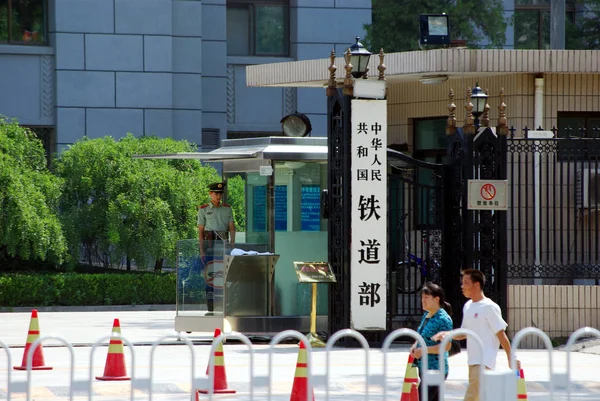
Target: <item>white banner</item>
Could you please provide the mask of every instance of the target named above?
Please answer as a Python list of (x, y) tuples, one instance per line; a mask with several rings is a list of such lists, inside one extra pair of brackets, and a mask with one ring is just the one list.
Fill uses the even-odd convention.
[(351, 225), (352, 229), (350, 266), (351, 284), (351, 328), (358, 330), (386, 330), (387, 288), (386, 277), (387, 251), (387, 100), (363, 100), (353, 99), (352, 103), (351, 172), (352, 177), (351, 182), (352, 188), (351, 199), (352, 216)]

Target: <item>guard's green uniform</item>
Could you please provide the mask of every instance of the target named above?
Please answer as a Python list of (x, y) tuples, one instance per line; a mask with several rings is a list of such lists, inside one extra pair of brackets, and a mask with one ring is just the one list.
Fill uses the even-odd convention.
[(229, 223), (234, 221), (231, 206), (222, 203), (220, 207), (216, 207), (211, 203), (200, 206), (198, 213), (198, 225), (204, 226), (204, 231), (216, 231), (220, 233), (229, 231)]
[[(203, 234), (199, 239), (202, 248), (200, 252), (206, 252), (205, 256), (200, 260), (204, 267), (204, 271), (206, 283), (206, 298), (208, 313), (212, 313), (215, 308), (215, 299), (220, 299), (217, 303), (216, 310), (222, 310), (222, 288), (215, 291), (214, 283), (214, 279), (222, 273), (222, 261), (224, 249), (224, 242), (230, 240), (229, 233), (229, 225), (234, 222), (232, 210), (229, 205), (223, 204), (216, 206), (211, 202), (200, 207), (198, 211), (198, 217), (199, 235)], [(208, 185), (209, 192), (223, 193), (225, 189), (225, 183), (215, 183)], [(200, 225), (204, 229), (200, 230)], [(234, 232), (232, 228), (232, 236)]]

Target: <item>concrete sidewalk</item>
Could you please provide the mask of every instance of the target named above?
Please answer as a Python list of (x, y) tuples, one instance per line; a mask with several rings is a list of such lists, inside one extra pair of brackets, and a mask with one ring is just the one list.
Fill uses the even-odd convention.
[[(175, 311), (126, 311), (44, 312), (39, 310), (40, 331), (42, 336), (56, 335), (64, 338), (75, 345), (86, 346), (111, 333), (113, 321), (117, 317), (120, 321), (122, 335), (136, 345), (149, 345), (161, 337), (170, 335), (175, 343), (177, 334), (174, 330)], [(573, 389), (581, 392), (597, 394), (600, 400), (600, 376), (597, 372), (600, 365), (600, 345), (590, 342), (588, 348), (584, 345), (588, 342), (579, 342), (577, 351), (571, 355), (571, 376), (574, 381)], [(544, 392), (548, 390), (551, 379), (549, 372), (549, 353), (543, 350), (517, 350), (517, 356), (522, 362), (529, 391)], [(0, 340), (13, 348), (12, 353), (20, 358), (27, 335), (31, 314), (27, 312), (0, 313)], [(332, 354), (332, 359), (336, 361), (336, 375), (340, 374), (349, 392), (358, 385), (350, 378), (354, 377), (364, 369), (364, 351), (337, 347)], [(464, 391), (468, 378), (467, 355), (464, 349), (460, 354), (450, 359), (449, 387), (458, 392)], [(388, 354), (402, 376), (408, 356), (408, 346), (398, 345)], [(564, 349), (555, 349), (552, 354), (553, 372), (566, 372), (566, 353)], [(226, 345), (228, 360), (236, 361), (241, 358), (247, 358), (248, 352), (245, 346), (231, 343)], [(381, 373), (383, 354), (380, 349), (370, 349), (369, 354), (371, 370), (373, 374)], [(191, 333), (190, 338), (194, 343), (209, 344), (213, 335), (212, 331), (204, 333)], [(287, 345), (286, 363), (294, 367), (297, 354), (296, 347)], [(508, 369), (506, 357), (503, 351), (499, 349), (498, 358), (498, 369)], [(315, 366), (324, 365), (325, 350), (315, 350)], [(268, 345), (254, 345), (255, 353), (264, 355), (268, 350)], [(205, 345), (197, 345), (198, 353), (203, 354), (208, 360), (209, 347)], [(43, 342), (49, 349), (46, 353), (51, 352), (53, 344), (58, 345), (56, 341)], [(170, 352), (183, 352), (185, 347), (172, 346)], [(139, 352), (146, 352), (151, 347), (141, 347)], [(78, 354), (85, 349), (76, 348)], [(247, 378), (247, 372), (242, 375)]]
[[(164, 336), (177, 334), (174, 330), (175, 309), (167, 310), (152, 310), (136, 311), (122, 310), (102, 311), (44, 312), (42, 308), (38, 309), (38, 320), (41, 336), (59, 336), (64, 338), (75, 345), (91, 345), (100, 338), (111, 334), (114, 319), (119, 319), (122, 335), (135, 344), (150, 344)], [(31, 309), (27, 312), (0, 313), (0, 340), (12, 347), (20, 347), (24, 346), (31, 317)], [(200, 340), (211, 341), (213, 337), (213, 331), (204, 333), (192, 333), (191, 337)], [(50, 340), (43, 346), (61, 344), (56, 341)]]

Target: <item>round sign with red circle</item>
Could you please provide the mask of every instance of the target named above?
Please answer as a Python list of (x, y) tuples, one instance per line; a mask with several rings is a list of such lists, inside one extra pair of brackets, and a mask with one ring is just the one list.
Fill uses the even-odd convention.
[(496, 195), (496, 189), (494, 185), (492, 184), (484, 184), (481, 188), (480, 193), (483, 199), (487, 201), (492, 200)]

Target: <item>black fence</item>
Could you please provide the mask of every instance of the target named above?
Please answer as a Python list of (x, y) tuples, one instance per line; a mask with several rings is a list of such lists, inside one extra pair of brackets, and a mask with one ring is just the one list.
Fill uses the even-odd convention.
[(599, 284), (600, 266), (600, 128), (569, 130), (567, 137), (557, 138), (558, 129), (554, 128), (549, 131), (523, 129), (523, 138), (516, 138), (513, 128), (507, 141), (507, 176), (509, 184), (508, 236), (507, 241), (507, 271), (510, 284)]
[(443, 185), (444, 171), (449, 166), (421, 161), (388, 148), (388, 233), (389, 237), (388, 260), (389, 305), (391, 318), (402, 327), (416, 327), (420, 321), (422, 310), (420, 291), (425, 282), (432, 281), (441, 284), (441, 271), (443, 252), (443, 215), (444, 198)]

